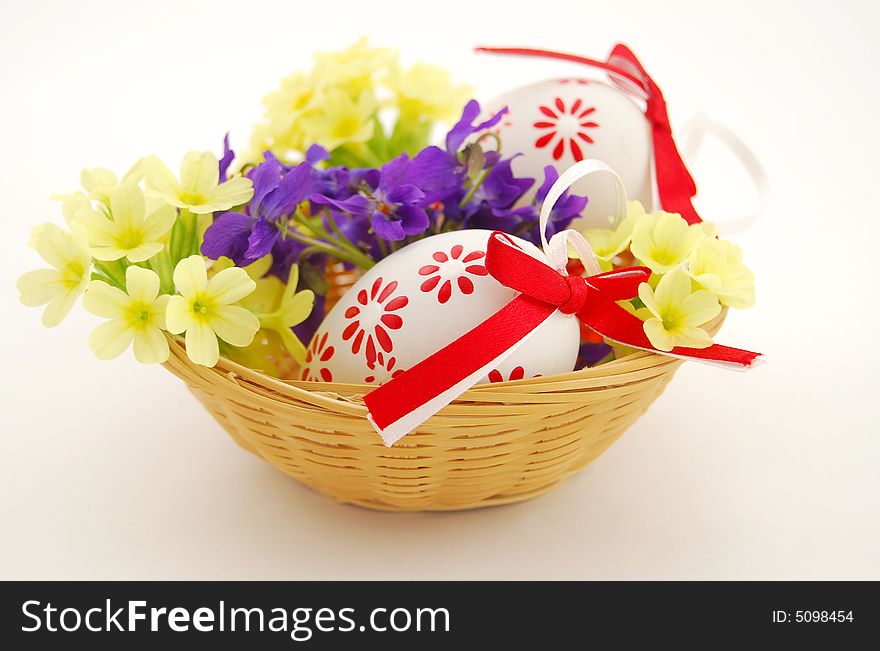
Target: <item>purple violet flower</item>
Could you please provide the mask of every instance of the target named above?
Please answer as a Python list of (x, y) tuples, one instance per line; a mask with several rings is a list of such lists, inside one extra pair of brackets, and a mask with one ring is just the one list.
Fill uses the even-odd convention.
[(223, 155), (219, 161), (219, 179), (220, 183), (226, 182), (228, 169), (234, 159), (235, 153), (230, 147), (229, 142), (229, 135), (228, 131), (225, 135), (223, 142)]
[(528, 205), (517, 208), (513, 207), (531, 187), (534, 183), (533, 179), (515, 177), (511, 168), (512, 158), (500, 161), (490, 170), (480, 187), (475, 191), (472, 199), (461, 211), (465, 224), (465, 228), (483, 228), (491, 230), (500, 230), (511, 233), (518, 233), (524, 221), (535, 220), (537, 213), (532, 205)]
[(201, 249), (202, 254), (212, 259), (216, 259), (222, 256), (230, 257), (237, 266), (246, 266), (270, 253), (282, 234), (277, 223), (280, 218), (293, 212), (297, 205), (308, 198), (312, 192), (311, 164), (304, 162), (290, 169), (282, 175), (284, 166), (274, 157), (268, 157), (265, 161), (253, 169), (249, 174), (254, 186), (254, 195), (242, 212), (227, 212), (220, 214), (206, 231)]
[(476, 125), (472, 124), (481, 114), (481, 107), (475, 99), (471, 99), (466, 105), (460, 119), (447, 134), (445, 139), (447, 152), (453, 153), (457, 152), (468, 137), (473, 134), (493, 127), (498, 124), (509, 109), (505, 107), (486, 120)]
[(414, 185), (405, 182), (411, 162), (406, 153), (401, 155), (382, 166), (378, 183), (373, 193), (371, 224), (375, 232), (380, 238), (390, 241), (399, 241), (408, 236), (422, 234), (429, 225), (429, 218), (421, 204), (425, 197), (424, 192)]
[[(465, 106), (461, 118), (445, 136), (446, 151), (433, 145), (425, 148), (413, 159), (410, 171), (412, 181), (427, 193), (445, 193), (461, 187), (466, 173), (465, 167), (458, 157), (458, 152), (465, 140), (473, 134), (494, 127), (508, 111), (506, 107), (488, 119), (478, 124), (474, 124), (481, 111), (479, 103), (472, 99)], [(487, 152), (487, 165), (494, 165), (498, 160), (498, 153)]]
[(305, 153), (305, 161), (314, 166), (329, 159), (331, 155), (325, 148), (317, 144), (312, 144)]

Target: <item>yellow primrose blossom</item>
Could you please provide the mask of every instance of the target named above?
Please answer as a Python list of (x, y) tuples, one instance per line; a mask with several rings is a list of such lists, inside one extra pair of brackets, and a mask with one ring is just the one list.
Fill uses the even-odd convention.
[(405, 120), (416, 120), (422, 118), (443, 121), (452, 121), (458, 117), (464, 104), (472, 93), (472, 89), (465, 85), (455, 85), (449, 72), (442, 68), (417, 62), (404, 73), (398, 65), (393, 67), (384, 81), (394, 94), (401, 117)]
[(266, 96), (263, 100), (265, 111), (263, 122), (255, 127), (251, 137), (251, 147), (243, 159), (250, 161), (259, 161), (266, 150), (271, 150), (284, 159), (291, 159), (294, 154), (302, 149), (304, 135), (300, 123), (300, 117), (310, 110), (320, 106), (321, 98), (320, 90), (314, 82), (313, 78), (296, 71), (282, 80), (280, 88)]
[(45, 261), (51, 265), (52, 269), (41, 269), (29, 272), (20, 277), (16, 285), (20, 293), (20, 299), (23, 304), (34, 307), (46, 304), (42, 317), (42, 323), (47, 327), (54, 327), (60, 324), (80, 295), (84, 292), (90, 277), (91, 256), (89, 252), (86, 233), (82, 227), (74, 225), (71, 232), (53, 224), (44, 224), (33, 229), (31, 245)]
[(165, 362), (169, 356), (169, 347), (163, 331), (165, 327), (165, 316), (169, 295), (159, 295), (160, 279), (154, 271), (136, 266), (126, 268), (126, 292), (97, 279), (90, 282), (82, 303), (89, 312), (110, 320), (94, 329), (89, 338), (89, 345), (99, 359), (108, 360), (116, 357), (133, 343), (134, 355), (139, 362), (148, 364)]
[(305, 360), (306, 348), (290, 329), (306, 320), (312, 312), (314, 301), (314, 293), (310, 290), (296, 291), (298, 280), (298, 265), (293, 265), (290, 270), (287, 283), (283, 283), (276, 276), (270, 276), (257, 280), (255, 291), (240, 303), (258, 316), (261, 328), (274, 331), (279, 335), (284, 346), (293, 357), (301, 363)]
[(690, 256), (688, 263), (688, 272), (698, 284), (715, 295), (721, 304), (737, 308), (749, 308), (755, 303), (754, 275), (742, 262), (742, 253), (739, 247), (730, 242), (713, 238), (704, 238)]
[[(120, 183), (113, 172), (105, 168), (86, 168), (81, 171), (80, 182), (85, 192), (77, 191), (66, 194), (49, 196), (51, 199), (62, 203), (62, 213), (68, 224), (72, 224), (79, 210), (92, 207), (91, 201), (100, 201), (105, 204), (109, 204), (109, 191)], [(121, 182), (136, 184), (142, 179), (141, 160), (138, 160), (123, 177)]]
[(340, 51), (316, 54), (313, 76), (328, 85), (341, 85), (356, 93), (371, 89), (376, 73), (397, 61), (397, 52), (389, 49), (369, 47), (368, 38), (363, 38), (348, 48)]
[(252, 181), (245, 177), (234, 177), (223, 183), (219, 182), (218, 158), (212, 152), (202, 152), (192, 151), (186, 154), (181, 164), (179, 181), (162, 161), (156, 155), (143, 159), (143, 170), (147, 191), (150, 195), (159, 197), (169, 204), (189, 211), (195, 214), (206, 214), (227, 209), (247, 202), (253, 195)]
[(172, 227), (178, 214), (173, 206), (162, 204), (147, 216), (144, 193), (136, 184), (124, 183), (107, 189), (108, 203), (108, 215), (90, 208), (79, 209), (75, 220), (87, 228), (93, 256), (98, 260), (111, 261), (125, 257), (132, 262), (141, 262), (153, 257), (164, 248), (163, 239)]
[(647, 307), (636, 308), (630, 300), (625, 300), (621, 301), (617, 301), (617, 304), (631, 314), (644, 321), (653, 316), (651, 312)]
[(255, 289), (255, 283), (242, 268), (227, 268), (208, 279), (204, 258), (195, 254), (180, 261), (174, 270), (173, 279), (179, 294), (169, 299), (166, 316), (167, 329), (174, 334), (186, 333), (185, 339), (187, 355), (195, 363), (211, 367), (219, 361), (219, 348), (218, 337), (231, 345), (241, 347), (250, 344), (260, 326), (259, 319), (246, 309), (232, 304), (242, 299)]
[(373, 136), (375, 115), (378, 108), (378, 102), (371, 93), (363, 92), (356, 96), (337, 88), (330, 88), (324, 96), (321, 107), (303, 116), (302, 125), (305, 135), (305, 146), (316, 143), (331, 151), (343, 145), (365, 143)]
[(639, 287), (639, 297), (652, 315), (644, 323), (644, 330), (652, 345), (661, 351), (668, 351), (677, 346), (693, 348), (705, 348), (712, 344), (711, 336), (701, 327), (719, 314), (721, 307), (713, 294), (705, 290), (693, 291), (691, 279), (683, 269), (678, 268), (673, 270), (661, 278), (655, 291), (648, 283), (642, 283)]
[(618, 255), (624, 251), (630, 244), (635, 226), (646, 212), (639, 201), (628, 201), (627, 206), (627, 215), (615, 228), (590, 228), (583, 231), (584, 236), (597, 258), (601, 261), (609, 263)]
[(655, 273), (665, 273), (680, 265), (687, 259), (698, 243), (704, 236), (703, 230), (697, 225), (691, 226), (678, 214), (659, 211), (642, 216), (635, 225), (632, 236), (631, 249), (634, 256)]
[(112, 171), (105, 168), (86, 168), (81, 171), (80, 182), (90, 199), (107, 203), (109, 199), (109, 190), (121, 183), (138, 184), (142, 178), (141, 161), (139, 159), (119, 181)]
[(66, 222), (70, 227), (76, 220), (76, 216), (79, 211), (85, 209), (91, 209), (92, 205), (89, 196), (80, 191), (64, 195), (53, 195), (49, 198), (61, 202), (62, 214)]
[[(266, 275), (272, 266), (273, 258), (271, 253), (242, 268), (253, 281), (258, 281)], [(208, 271), (210, 277), (226, 269), (236, 267), (235, 263), (228, 257), (222, 256), (216, 260), (212, 261)]]
[(694, 225), (699, 227), (707, 238), (714, 238), (718, 236), (719, 230), (716, 224), (712, 222), (705, 221), (701, 221)]

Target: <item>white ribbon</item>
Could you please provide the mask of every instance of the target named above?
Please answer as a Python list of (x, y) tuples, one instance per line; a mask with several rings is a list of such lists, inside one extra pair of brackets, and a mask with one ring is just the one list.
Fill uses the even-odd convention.
[(601, 272), (601, 268), (593, 251), (581, 233), (572, 229), (561, 231), (553, 235), (548, 243), (546, 231), (550, 216), (555, 205), (564, 192), (581, 179), (591, 174), (602, 173), (609, 175), (614, 184), (616, 203), (612, 226), (616, 227), (625, 217), (627, 200), (625, 188), (621, 178), (604, 162), (594, 159), (586, 159), (576, 163), (564, 171), (551, 187), (541, 207), (539, 229), (543, 249), (550, 265), (559, 273), (567, 275), (566, 269), (569, 258), (569, 244), (574, 249), (583, 264), (588, 275), (594, 275)]
[(739, 161), (749, 176), (755, 188), (759, 204), (750, 212), (738, 217), (713, 220), (717, 225), (721, 234), (726, 235), (742, 232), (755, 223), (760, 216), (766, 212), (770, 202), (770, 185), (766, 172), (758, 159), (745, 143), (731, 130), (702, 113), (698, 113), (676, 129), (682, 155), (688, 162), (690, 168), (708, 134), (718, 139)]

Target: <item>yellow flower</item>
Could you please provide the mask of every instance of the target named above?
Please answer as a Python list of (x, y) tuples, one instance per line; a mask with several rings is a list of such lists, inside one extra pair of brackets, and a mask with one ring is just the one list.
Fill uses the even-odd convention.
[(148, 364), (165, 362), (169, 355), (168, 343), (164, 334), (166, 309), (170, 296), (159, 295), (160, 281), (159, 276), (151, 270), (136, 266), (126, 268), (126, 292), (99, 280), (91, 280), (82, 303), (86, 309), (96, 315), (110, 320), (96, 328), (89, 337), (89, 345), (99, 359), (108, 360), (116, 357), (132, 344), (135, 356), (139, 362)]
[(631, 250), (634, 256), (656, 273), (665, 273), (680, 265), (686, 260), (697, 244), (705, 235), (699, 225), (691, 226), (678, 214), (659, 211), (645, 215), (636, 223), (632, 236)]
[(356, 93), (372, 88), (374, 75), (397, 60), (397, 52), (387, 49), (370, 47), (367, 38), (363, 38), (345, 50), (327, 53), (319, 53), (315, 55), (315, 64), (312, 75), (324, 85), (342, 85)]
[(282, 80), (280, 89), (264, 97), (263, 103), (270, 113), (276, 113), (293, 119), (317, 105), (319, 87), (314, 82), (312, 78), (297, 70)]
[(295, 359), (301, 363), (305, 360), (306, 348), (290, 329), (306, 320), (313, 310), (314, 294), (311, 290), (296, 291), (298, 280), (298, 265), (293, 265), (290, 270), (287, 283), (282, 283), (275, 275), (257, 280), (256, 290), (240, 303), (258, 315), (261, 328), (274, 331), (279, 335), (284, 346)]
[[(272, 266), (273, 258), (271, 254), (265, 256), (242, 268), (252, 280), (258, 281), (266, 275)], [(212, 262), (208, 271), (210, 277), (222, 271), (236, 266), (230, 258), (222, 256)]]
[(627, 215), (615, 228), (592, 228), (583, 230), (583, 234), (597, 258), (603, 261), (608, 262), (625, 250), (630, 244), (635, 226), (646, 212), (639, 201), (628, 201), (627, 206)]
[(622, 301), (617, 301), (617, 304), (631, 314), (643, 321), (647, 320), (648, 318), (652, 318), (652, 313), (647, 307), (636, 308), (630, 300), (624, 300)]
[(177, 210), (172, 206), (163, 204), (147, 216), (143, 191), (136, 185), (128, 182), (106, 189), (108, 198), (107, 215), (88, 207), (78, 211), (75, 219), (87, 229), (94, 258), (104, 261), (111, 261), (126, 257), (132, 262), (140, 262), (150, 259), (164, 248), (162, 239), (171, 229), (177, 216)]
[(691, 279), (684, 270), (678, 268), (663, 276), (654, 291), (648, 283), (642, 283), (639, 287), (639, 297), (650, 312), (652, 316), (644, 322), (644, 330), (652, 345), (661, 351), (668, 351), (677, 346), (693, 348), (705, 348), (712, 344), (711, 336), (699, 326), (703, 325), (719, 314), (721, 307), (713, 294), (704, 290), (693, 291)]
[(717, 225), (711, 222), (705, 221), (701, 221), (694, 225), (699, 227), (707, 238), (713, 238), (717, 237), (719, 231)]
[(120, 183), (138, 184), (143, 178), (141, 166), (142, 161), (138, 160), (119, 181), (113, 172), (105, 168), (87, 168), (82, 170), (80, 176), (81, 185), (91, 199), (101, 201), (105, 203), (109, 202), (109, 191)]
[(45, 261), (51, 265), (53, 269), (41, 269), (29, 272), (19, 278), (17, 286), (22, 304), (33, 307), (47, 305), (42, 316), (42, 323), (47, 327), (57, 327), (69, 312), (76, 300), (84, 291), (89, 281), (91, 261), (85, 231), (75, 224), (70, 232), (52, 224), (44, 224), (33, 229), (31, 245)]
[(302, 149), (303, 135), (299, 122), (300, 117), (308, 111), (319, 106), (321, 101), (319, 89), (311, 78), (299, 72), (295, 72), (282, 80), (281, 87), (263, 98), (265, 113), (262, 123), (256, 126), (251, 136), (251, 147), (244, 157), (248, 162), (261, 160), (263, 152), (270, 150), (285, 159), (290, 159)]
[(62, 214), (66, 222), (70, 227), (76, 220), (76, 216), (79, 211), (85, 209), (91, 209), (92, 205), (88, 195), (78, 191), (65, 195), (53, 195), (49, 198), (53, 200), (60, 201), (62, 205)]
[[(116, 175), (110, 170), (103, 168), (86, 168), (81, 171), (80, 181), (85, 192), (78, 191), (62, 195), (52, 195), (50, 199), (62, 202), (62, 214), (69, 225), (73, 223), (79, 210), (86, 209), (91, 209), (93, 200), (109, 204), (109, 191), (119, 184)], [(139, 159), (124, 176), (121, 182), (135, 184), (139, 183), (142, 177), (141, 170), (141, 162)]]
[(192, 151), (186, 154), (181, 164), (180, 181), (175, 178), (173, 174), (163, 162), (155, 156), (144, 158), (142, 164), (148, 193), (161, 198), (170, 205), (185, 209), (195, 214), (206, 214), (227, 209), (247, 202), (254, 194), (251, 180), (244, 177), (234, 177), (223, 183), (219, 183), (219, 173), (218, 160), (213, 153)]
[(450, 74), (442, 68), (425, 64), (417, 63), (404, 72), (398, 66), (394, 66), (384, 81), (394, 94), (401, 117), (406, 120), (414, 120), (426, 117), (431, 120), (450, 121), (458, 117), (462, 107), (472, 93), (472, 89), (464, 85), (455, 85)]
[(690, 256), (688, 264), (688, 272), (698, 284), (718, 297), (721, 304), (737, 308), (751, 307), (755, 301), (754, 275), (742, 262), (742, 253), (739, 247), (730, 242), (713, 238), (704, 238)]
[(174, 334), (187, 333), (185, 338), (187, 354), (193, 362), (207, 366), (214, 366), (219, 359), (219, 348), (218, 337), (233, 346), (242, 347), (250, 344), (260, 326), (258, 318), (246, 309), (232, 304), (242, 299), (254, 290), (255, 283), (242, 268), (227, 268), (208, 279), (204, 259), (200, 256), (194, 255), (180, 261), (173, 273), (174, 282), (180, 294), (170, 297), (166, 313), (167, 329)]
[(110, 170), (103, 168), (86, 168), (81, 171), (80, 178), (80, 182), (82, 186), (91, 199), (100, 200), (105, 202), (109, 199), (107, 191), (119, 184), (116, 175)]
[(323, 97), (321, 106), (302, 117), (302, 128), (305, 135), (304, 147), (317, 142), (330, 152), (343, 145), (365, 143), (374, 135), (374, 117), (378, 108), (378, 101), (369, 91), (355, 95), (337, 88), (330, 88)]

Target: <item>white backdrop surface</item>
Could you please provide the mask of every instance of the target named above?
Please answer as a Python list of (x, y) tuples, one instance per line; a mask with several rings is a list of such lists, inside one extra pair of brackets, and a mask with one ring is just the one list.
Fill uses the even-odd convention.
[[(878, 8), (863, 2), (567, 2), (540, 3), (262, 2), (58, 2), (6, 0), (0, 7), (0, 146), (2, 350), (0, 446), (0, 578), (454, 579), (880, 578), (880, 428), (876, 423), (878, 350), (877, 339), (878, 161)], [(259, 100), (286, 72), (309, 65), (311, 52), (347, 45), (363, 34), (402, 51), (405, 60), (445, 64), (486, 99), (514, 85), (574, 70), (563, 64), (474, 56), (469, 49), (476, 44), (544, 46), (602, 58), (617, 39), (630, 44), (663, 88), (676, 123), (698, 108), (731, 127), (751, 145), (769, 172), (775, 200), (762, 222), (737, 238), (758, 278), (758, 306), (730, 315), (720, 341), (767, 353), (768, 363), (747, 375), (687, 364), (655, 406), (607, 454), (552, 493), (525, 504), (472, 512), (440, 514), (384, 514), (338, 505), (302, 487), (236, 446), (174, 378), (162, 369), (138, 366), (128, 355), (110, 364), (93, 359), (84, 340), (98, 320), (78, 309), (58, 330), (45, 331), (37, 312), (18, 305), (14, 279), (39, 261), (25, 245), (34, 224), (62, 218), (48, 195), (75, 189), (82, 166), (106, 166), (123, 172), (137, 156), (153, 152), (172, 162), (190, 148), (217, 149), (226, 130), (242, 145), (260, 111)], [(709, 155), (694, 166), (705, 218), (748, 204), (748, 186)]]

